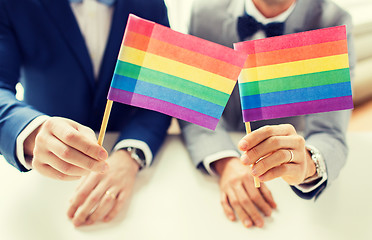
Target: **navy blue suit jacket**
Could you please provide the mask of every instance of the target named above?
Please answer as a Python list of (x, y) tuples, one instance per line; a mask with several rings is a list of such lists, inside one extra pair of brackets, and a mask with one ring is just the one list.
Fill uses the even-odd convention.
[[(67, 0), (0, 0), (0, 151), (8, 162), (23, 172), (27, 170), (16, 159), (16, 139), (20, 132), (36, 117), (44, 114), (69, 118), (98, 131), (102, 120), (107, 95), (120, 46), (129, 13), (168, 26), (167, 10), (162, 0), (118, 0), (115, 5), (111, 29), (97, 80), (95, 80), (92, 65), (85, 42), (73, 13)], [(109, 121), (108, 130), (119, 131), (120, 135), (118, 141), (124, 139), (136, 139), (146, 142), (155, 156), (164, 138), (171, 118), (160, 113), (116, 103), (113, 107)], [(17, 101), (15, 97), (15, 86), (21, 80), (25, 93), (23, 102)]]

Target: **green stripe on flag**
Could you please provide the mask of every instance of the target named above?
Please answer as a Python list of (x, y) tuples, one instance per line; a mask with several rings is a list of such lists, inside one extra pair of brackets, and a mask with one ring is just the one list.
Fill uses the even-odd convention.
[(115, 74), (116, 74), (136, 79), (157, 85), (172, 89), (216, 104), (224, 107), (228, 100), (230, 95), (208, 87), (177, 77), (167, 74), (159, 72), (154, 70), (118, 60), (116, 65)]
[(343, 68), (345, 69), (340, 69), (328, 71), (299, 75), (287, 77), (264, 80), (259, 81), (249, 82), (239, 84), (239, 90), (242, 97), (247, 96), (267, 93), (284, 91), (289, 90), (312, 87), (339, 83), (346, 82), (350, 81), (349, 68)]

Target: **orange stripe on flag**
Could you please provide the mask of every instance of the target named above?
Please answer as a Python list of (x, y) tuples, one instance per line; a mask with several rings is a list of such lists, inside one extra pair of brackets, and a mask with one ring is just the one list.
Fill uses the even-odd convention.
[(138, 49), (138, 50), (147, 51), (150, 40), (150, 37), (148, 37), (144, 35), (129, 31), (126, 31), (124, 39), (122, 43), (125, 46), (127, 46)]
[(329, 42), (324, 43), (292, 48), (284, 49), (273, 51), (267, 52), (263, 52), (249, 55), (245, 64), (244, 68), (258, 67), (289, 62), (299, 61), (309, 59), (325, 57), (329, 56), (336, 55), (344, 54), (348, 52), (347, 44), (347, 40), (341, 40), (337, 41)]

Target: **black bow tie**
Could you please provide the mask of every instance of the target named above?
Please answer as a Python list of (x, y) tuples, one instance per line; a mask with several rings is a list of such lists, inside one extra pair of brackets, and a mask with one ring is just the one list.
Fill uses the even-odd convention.
[(271, 37), (276, 36), (283, 35), (284, 29), (284, 23), (282, 22), (273, 22), (266, 25), (262, 25), (264, 24), (258, 22), (252, 17), (248, 15), (246, 15), (238, 18), (238, 33), (241, 40), (243, 42), (246, 38), (251, 36), (255, 34), (258, 30), (262, 30), (266, 33), (266, 37)]

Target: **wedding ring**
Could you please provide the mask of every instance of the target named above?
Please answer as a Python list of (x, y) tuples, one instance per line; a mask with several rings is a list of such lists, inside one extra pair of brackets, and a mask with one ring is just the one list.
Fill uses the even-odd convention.
[(288, 151), (289, 151), (291, 156), (290, 157), (290, 158), (287, 163), (291, 163), (293, 161), (294, 157), (293, 151), (288, 149)]
[(115, 197), (117, 196), (113, 193), (111, 193), (108, 189), (105, 193), (105, 195), (107, 195), (113, 199), (117, 198)]

